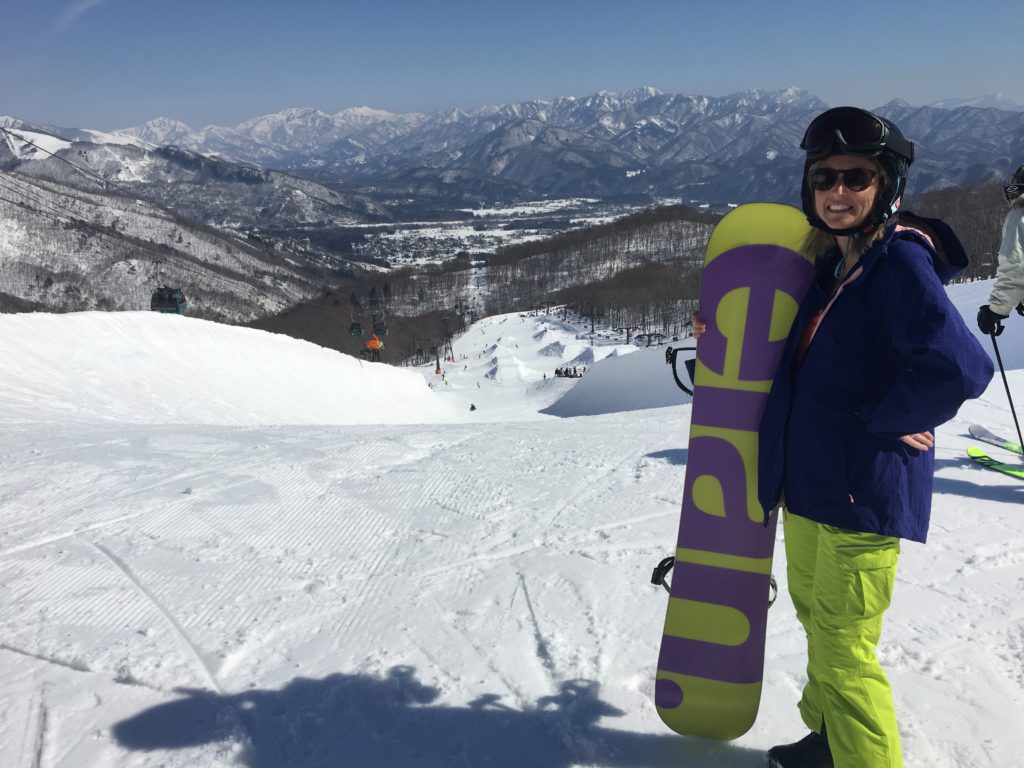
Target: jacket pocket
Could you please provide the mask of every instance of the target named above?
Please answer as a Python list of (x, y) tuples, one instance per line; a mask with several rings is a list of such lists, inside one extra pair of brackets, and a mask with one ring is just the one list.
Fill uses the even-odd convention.
[(858, 422), (850, 427), (846, 440), (847, 480), (851, 503), (874, 508), (879, 512), (889, 508), (892, 497), (903, 485), (902, 478), (907, 460), (908, 451), (914, 450), (897, 439), (872, 436), (864, 431)]

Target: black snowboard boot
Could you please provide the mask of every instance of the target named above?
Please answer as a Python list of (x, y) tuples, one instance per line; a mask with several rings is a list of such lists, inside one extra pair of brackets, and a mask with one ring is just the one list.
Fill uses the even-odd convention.
[(766, 754), (765, 768), (835, 768), (824, 727), (820, 735), (813, 731), (799, 741), (792, 744), (772, 747)]

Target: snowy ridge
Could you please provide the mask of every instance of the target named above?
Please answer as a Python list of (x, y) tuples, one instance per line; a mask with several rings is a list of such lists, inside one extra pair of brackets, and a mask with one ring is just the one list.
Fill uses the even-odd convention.
[[(666, 596), (649, 582), (652, 566), (673, 550), (687, 454), (688, 404), (632, 410), (641, 394), (651, 406), (669, 373), (656, 354), (602, 338), (591, 348), (572, 318), (506, 316), (484, 319), (454, 341), (455, 362), (406, 371), (358, 362), (300, 341), (185, 318), (88, 313), (0, 316), (0, 404), (3, 505), (0, 509), (0, 753), (11, 766), (154, 768), (384, 766), (540, 768), (756, 768), (771, 744), (799, 738), (805, 730), (794, 708), (807, 659), (787, 592), (781, 533), (774, 568), (781, 594), (770, 612), (761, 713), (752, 731), (730, 744), (675, 737), (660, 723), (651, 701)], [(879, 651), (894, 687), (906, 768), (977, 768), (1016, 765), (1024, 746), (1024, 615), (1019, 594), (1024, 578), (1024, 484), (971, 464), (965, 454), (970, 423), (1013, 429), (999, 379), (938, 432), (936, 493), (929, 544), (904, 544), (895, 594)], [(1019, 404), (1024, 396), (1024, 320), (1013, 316), (999, 342)], [(553, 379), (550, 372), (587, 349), (597, 360), (581, 380)], [(969, 322), (991, 282), (950, 289)], [(575, 401), (596, 415), (557, 419), (539, 409), (568, 411)], [(419, 420), (393, 423), (403, 408)], [(540, 354), (558, 342), (563, 358)]]
[[(314, 295), (319, 286), (295, 261), (264, 252), (228, 232), (214, 233), (176, 220), (162, 208), (117, 194), (89, 192), (51, 181), (0, 173), (0, 216), (5, 224), (0, 230), (0, 291), (22, 299), (60, 308), (101, 307), (120, 310), (147, 308), (153, 288), (165, 283), (184, 287), (193, 310), (222, 313), (223, 317), (244, 320), (275, 312)], [(145, 174), (148, 164), (144, 161), (123, 167), (124, 172)], [(13, 196), (24, 196), (25, 208)]]
[(71, 146), (71, 142), (52, 135), (31, 130), (15, 128), (7, 128), (13, 134), (22, 140), (16, 141), (5, 135), (0, 136), (0, 141), (4, 141), (12, 153), (20, 160), (41, 160)]
[[(510, 200), (539, 195), (611, 197), (626, 194), (651, 194), (722, 206), (746, 200), (787, 200), (799, 186), (798, 139), (811, 116), (827, 107), (815, 95), (795, 87), (776, 90), (753, 89), (718, 97), (661, 92), (650, 86), (617, 93), (604, 90), (582, 97), (567, 96), (464, 111), (456, 109), (429, 114), (393, 114), (363, 107), (330, 115), (312, 108), (295, 108), (255, 118), (232, 127), (209, 126), (196, 132), (165, 119), (123, 132), (152, 142), (162, 135), (194, 150), (274, 167), (303, 171), (319, 179), (409, 195), (459, 194), (468, 202), (481, 198)], [(897, 121), (922, 148), (920, 160), (930, 173), (911, 177), (911, 191), (917, 195), (933, 188), (977, 183), (979, 167), (989, 177), (1005, 177), (1020, 121), (1019, 105), (986, 97), (976, 101), (949, 100), (950, 109), (893, 102), (879, 108), (883, 115)]]
[(62, 315), (0, 315), (0, 357), (22, 361), (19, 371), (7, 366), (0, 374), (0, 417), (4, 420), (45, 420), (125, 423), (253, 425), (264, 424), (369, 424), (433, 422), (452, 418), (448, 408), (431, 394), (421, 377), (411, 372), (365, 361), (285, 336), (191, 318), (150, 312), (90, 313)]

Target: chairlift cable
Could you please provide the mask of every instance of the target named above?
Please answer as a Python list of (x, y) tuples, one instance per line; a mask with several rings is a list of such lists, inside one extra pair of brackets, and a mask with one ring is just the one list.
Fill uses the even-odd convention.
[(20, 201), (6, 201), (21, 208), (26, 200), (37, 207), (26, 206), (24, 209), (43, 216), (63, 225), (71, 224), (78, 225), (87, 230), (120, 246), (132, 248), (137, 251), (144, 251), (148, 249), (144, 243), (132, 244), (122, 238), (120, 240), (108, 231), (90, 222), (75, 215), (62, 210), (34, 193), (18, 186), (13, 178), (0, 176), (0, 188), (24, 198)]
[[(28, 211), (42, 216), (63, 225), (74, 224), (82, 227), (126, 250), (128, 256), (146, 255), (149, 262), (159, 263), (165, 260), (165, 255), (154, 250), (153, 245), (141, 240), (131, 240), (116, 230), (107, 230), (74, 214), (60, 209), (40, 196), (42, 192), (32, 189), (31, 183), (18, 178), (13, 174), (0, 172), (0, 187), (12, 193), (23, 197), (39, 208), (27, 207)], [(175, 268), (203, 278), (211, 278), (233, 286), (245, 281), (220, 274), (208, 265), (191, 264), (187, 260), (179, 259), (175, 264)], [(20, 208), (23, 201), (4, 200)], [(54, 192), (51, 194), (67, 196), (65, 192)], [(49, 210), (51, 216), (39, 209)], [(255, 290), (254, 285), (249, 288)]]
[[(42, 197), (42, 192), (33, 188), (30, 182), (17, 178), (12, 174), (0, 175), (0, 185), (9, 191), (20, 195), (41, 208), (45, 209), (58, 216), (66, 217), (59, 222), (65, 224), (77, 224), (114, 243), (135, 251), (150, 252), (155, 260), (161, 257), (152, 250), (150, 245), (141, 240), (134, 242), (129, 240), (123, 235), (115, 230), (109, 231), (73, 213), (61, 209), (54, 203)], [(65, 193), (55, 192), (51, 194), (68, 196)], [(41, 213), (38, 209), (29, 208), (28, 210)]]
[[(132, 200), (139, 200), (171, 216), (191, 223), (191, 219), (157, 202), (141, 197), (136, 193), (114, 180), (107, 179), (94, 172), (84, 168), (57, 154), (48, 150), (8, 129), (0, 126), (0, 132), (10, 136), (70, 166), (85, 175), (101, 182), (105, 188), (109, 185), (117, 188)], [(127, 244), (132, 250), (154, 253), (145, 245)], [(110, 234), (96, 229), (87, 222), (78, 219), (78, 222), (104, 236), (111, 238)], [(238, 282), (219, 275), (211, 270), (209, 274), (227, 283)], [(202, 274), (196, 270), (192, 270), (194, 274)], [(53, 194), (68, 194), (57, 192)]]
[[(70, 166), (81, 173), (102, 183), (105, 187), (109, 185), (117, 188), (134, 199), (139, 199), (136, 194), (116, 181), (104, 177), (91, 170), (84, 168), (57, 154), (40, 146), (31, 140), (21, 136), (7, 128), (0, 126), (0, 131)], [(167, 212), (178, 215), (171, 210), (156, 205)], [(60, 139), (71, 144), (84, 142), (76, 142), (72, 140)]]
[[(4, 202), (51, 221), (58, 225), (77, 224), (124, 251), (125, 257), (142, 257), (151, 263), (159, 263), (163, 257), (151, 250), (148, 244), (128, 240), (115, 231), (116, 235), (99, 228), (89, 222), (47, 205), (42, 200), (29, 198), (29, 201), (39, 207), (25, 206), (26, 195), (24, 191), (4, 185), (0, 177), (0, 188), (19, 196), (22, 200), (14, 200), (0, 195), (0, 201)], [(258, 288), (242, 280), (229, 278), (210, 269), (180, 261), (175, 264), (177, 270), (188, 272), (208, 283), (211, 279), (232, 287), (239, 287), (239, 283), (248, 287), (253, 294)], [(106, 264), (108, 270), (114, 264)], [(194, 283), (190, 287), (196, 287)]]

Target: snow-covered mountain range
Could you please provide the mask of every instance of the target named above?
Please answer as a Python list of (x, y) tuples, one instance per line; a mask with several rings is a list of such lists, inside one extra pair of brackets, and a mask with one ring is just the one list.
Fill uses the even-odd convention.
[[(103, 145), (107, 172), (114, 178), (145, 183), (138, 170), (155, 150), (181, 165), (206, 166), (205, 180), (244, 177), (243, 181), (270, 180), (264, 171), (278, 170), (329, 185), (334, 192), (333, 211), (316, 211), (314, 218), (345, 222), (367, 217), (388, 217), (385, 210), (367, 199), (439, 198), (469, 203), (534, 199), (543, 196), (580, 196), (603, 199), (668, 197), (720, 206), (753, 200), (797, 201), (800, 166), (799, 138), (809, 119), (829, 105), (800, 88), (746, 91), (722, 97), (663, 93), (649, 86), (619, 93), (603, 91), (591, 95), (488, 106), (475, 110), (400, 114), (364, 107), (345, 109), (333, 115), (311, 108), (292, 109), (251, 119), (234, 126), (209, 126), (196, 130), (166, 116), (113, 133), (30, 125), (12, 118), (0, 118), (0, 125), (49, 133), (67, 141)], [(996, 95), (969, 99), (950, 99), (924, 107), (897, 100), (876, 109), (896, 121), (917, 145), (917, 157), (909, 188), (911, 195), (946, 186), (965, 186), (1008, 175), (1024, 156), (1024, 107)], [(245, 213), (275, 211), (275, 204), (244, 198), (226, 218), (245, 219)], [(0, 143), (0, 167), (10, 171), (13, 162), (46, 162), (42, 157), (11, 157)], [(177, 187), (161, 177), (149, 192), (168, 195)], [(338, 189), (365, 194), (339, 197)], [(210, 202), (199, 196), (198, 207), (206, 209)], [(212, 224), (204, 209), (198, 217)], [(163, 202), (188, 205), (188, 199)]]
[[(794, 200), (799, 169), (799, 137), (810, 118), (828, 106), (814, 95), (798, 88), (747, 91), (720, 97), (663, 93), (649, 86), (619, 93), (603, 91), (591, 95), (488, 106), (473, 111), (397, 114), (363, 107), (347, 109), (332, 115), (313, 109), (293, 109), (248, 120), (234, 127), (208, 126), (198, 131), (163, 117), (120, 133), (159, 145), (172, 144), (241, 161), (295, 172), (373, 192), (433, 195), (471, 200), (535, 196), (539, 194), (596, 196), (659, 195), (715, 204), (753, 200)], [(1005, 175), (1024, 155), (1024, 107), (997, 96), (951, 100), (920, 108), (898, 100), (877, 109), (895, 120), (918, 145), (918, 162), (911, 183), (911, 193)]]
[(134, 137), (81, 130), (45, 129), (8, 118), (0, 120), (0, 307), (4, 311), (32, 310), (135, 309), (147, 307), (150, 293), (162, 282), (187, 288), (191, 309), (203, 316), (236, 321), (251, 320), (307, 300), (322, 289), (325, 272), (348, 273), (357, 268), (336, 250), (320, 248), (309, 238), (375, 217), (388, 218), (387, 211), (369, 198), (338, 192), (312, 180), (209, 156), (174, 146), (158, 146)]
[(0, 170), (94, 190), (115, 190), (166, 206), (193, 220), (215, 226), (237, 228), (283, 228), (311, 225), (344, 226), (365, 221), (367, 217), (387, 217), (387, 211), (368, 198), (339, 192), (312, 181), (268, 170), (248, 162), (234, 161), (170, 144), (156, 143), (126, 134), (105, 134), (93, 131), (58, 129), (35, 126), (10, 118), (0, 118)]
[(276, 312), (313, 297), (322, 289), (322, 270), (303, 246), (286, 247), (287, 240), (269, 244), (192, 222), (154, 204), (120, 194), (88, 192), (65, 184), (0, 172), (0, 311), (71, 311), (83, 309), (128, 310), (148, 308), (151, 294), (160, 284), (185, 288), (191, 312), (204, 317), (241, 322)]
[[(211, 316), (247, 319), (297, 302), (323, 283), (325, 271), (350, 271), (351, 243), (366, 236), (359, 224), (400, 220), (463, 218), (482, 203), (577, 197), (601, 203), (660, 204), (666, 199), (719, 207), (757, 199), (796, 203), (801, 160), (798, 144), (806, 123), (828, 105), (798, 87), (774, 91), (752, 90), (721, 97), (668, 94), (649, 88), (442, 112), (399, 114), (363, 107), (330, 114), (314, 109), (292, 109), (225, 127), (209, 126), (198, 131), (167, 117), (118, 132), (36, 125), (0, 116), (0, 303), (9, 310), (44, 306), (51, 309), (128, 308), (144, 305), (149, 285), (162, 277), (196, 275), (196, 268), (220, 275), (200, 289)], [(995, 96), (919, 107), (897, 100), (877, 109), (895, 120), (918, 145), (909, 196), (939, 187), (968, 185), (1008, 175), (1024, 158), (1024, 110)], [(244, 297), (264, 283), (274, 296), (256, 303)], [(230, 289), (210, 286), (232, 280)]]

